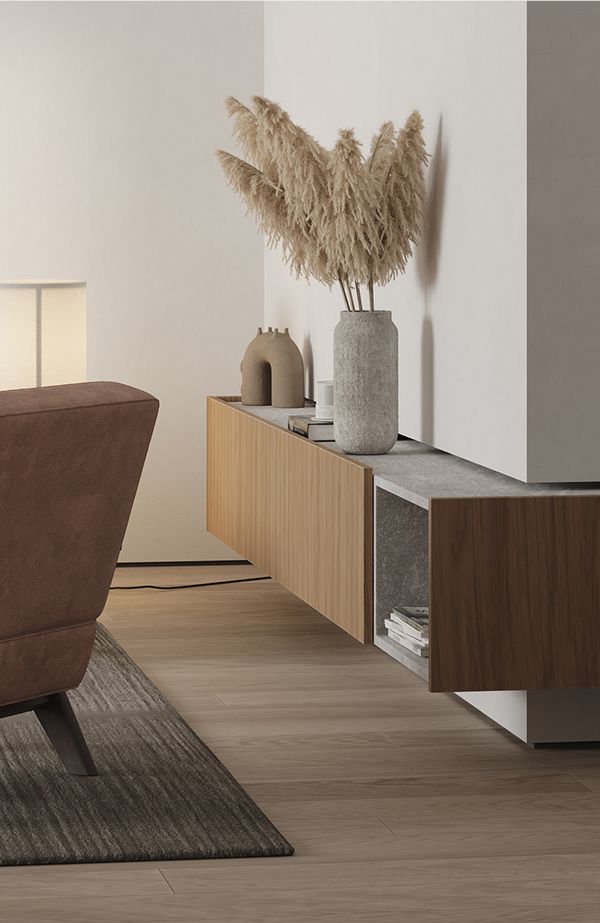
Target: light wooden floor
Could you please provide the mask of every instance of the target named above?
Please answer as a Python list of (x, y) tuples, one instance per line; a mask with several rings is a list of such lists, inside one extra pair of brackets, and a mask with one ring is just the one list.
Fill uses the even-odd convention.
[[(297, 848), (293, 858), (6, 869), (0, 870), (0, 920), (62, 923), (195, 921), (277, 923), (399, 923), (487, 923), (491, 921), (531, 921), (535, 923), (598, 923), (600, 912), (600, 751), (530, 751), (446, 695), (430, 695), (422, 682), (376, 649), (360, 645), (272, 582), (169, 592), (141, 591), (113, 592), (102, 620)], [(190, 582), (252, 575), (251, 567), (119, 569), (114, 582)]]

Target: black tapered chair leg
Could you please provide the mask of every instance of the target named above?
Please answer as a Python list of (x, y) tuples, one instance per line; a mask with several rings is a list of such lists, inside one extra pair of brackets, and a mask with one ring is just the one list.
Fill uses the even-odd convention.
[(43, 728), (68, 772), (75, 775), (93, 776), (98, 774), (91, 754), (85, 740), (66, 693), (62, 692), (49, 696), (45, 702), (34, 707), (35, 713)]

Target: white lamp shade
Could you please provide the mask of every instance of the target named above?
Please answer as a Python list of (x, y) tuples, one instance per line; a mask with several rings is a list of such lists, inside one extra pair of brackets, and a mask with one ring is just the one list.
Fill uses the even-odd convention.
[(36, 337), (36, 290), (21, 288), (23, 289), (0, 289), (0, 390), (5, 389), (32, 387), (36, 385), (37, 350)]
[(84, 282), (32, 281), (0, 282), (0, 390), (77, 382), (86, 380), (86, 286)]

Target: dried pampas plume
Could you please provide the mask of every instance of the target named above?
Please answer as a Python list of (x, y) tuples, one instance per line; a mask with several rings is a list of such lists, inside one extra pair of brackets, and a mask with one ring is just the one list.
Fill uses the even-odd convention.
[(313, 277), (327, 285), (340, 284), (348, 310), (364, 310), (360, 286), (368, 286), (370, 310), (374, 310), (373, 284), (384, 284), (404, 270), (420, 233), (424, 190), (424, 169), (428, 159), (422, 134), (423, 124), (420, 114), (414, 111), (397, 134), (391, 121), (384, 123), (374, 137), (366, 161), (353, 131), (342, 130), (332, 151), (325, 150), (312, 136), (295, 124), (280, 106), (262, 97), (254, 97), (252, 110), (230, 96), (226, 101), (227, 110), (234, 122), (234, 134), (247, 161), (221, 150), (216, 153), (227, 180), (257, 218), (270, 246), (281, 244), (285, 261), (298, 276)]

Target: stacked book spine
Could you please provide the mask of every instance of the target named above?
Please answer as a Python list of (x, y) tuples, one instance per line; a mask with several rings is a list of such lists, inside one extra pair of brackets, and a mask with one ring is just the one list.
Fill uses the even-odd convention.
[(389, 618), (385, 619), (385, 625), (389, 638), (404, 648), (417, 656), (425, 658), (429, 657), (429, 612), (427, 607), (394, 607), (391, 612)]
[(291, 415), (288, 420), (288, 428), (290, 431), (308, 438), (313, 441), (320, 442), (334, 441), (333, 428), (333, 420), (303, 415)]

